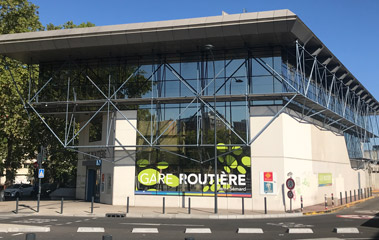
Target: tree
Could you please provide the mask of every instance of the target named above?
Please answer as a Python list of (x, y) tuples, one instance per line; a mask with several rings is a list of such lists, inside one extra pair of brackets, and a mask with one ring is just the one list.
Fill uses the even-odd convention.
[[(30, 111), (28, 112), (20, 98), (27, 99), (28, 93), (30, 71), (34, 71), (33, 75), (38, 76), (38, 66), (29, 69), (28, 66), (15, 60), (0, 56), (0, 127), (0, 169), (0, 175), (3, 175), (4, 169), (8, 185), (14, 180), (17, 169), (21, 167), (22, 160), (31, 159), (35, 159), (41, 145), (47, 147), (49, 157), (44, 166), (47, 170), (47, 178), (51, 181), (56, 181), (61, 183), (67, 181), (75, 181), (76, 171), (77, 154), (65, 150), (36, 115)], [(75, 25), (71, 20), (62, 25), (56, 26), (48, 24), (45, 29), (39, 21), (38, 11), (38, 7), (26, 0), (0, 0), (0, 34), (7, 34), (36, 31), (64, 29), (80, 27), (90, 27), (95, 25), (89, 22)], [(58, 132), (63, 132), (65, 131), (62, 119), (45, 118), (49, 125), (55, 125)], [(33, 83), (32, 86), (38, 86), (38, 79), (32, 79)], [(31, 89), (33, 93), (37, 89)]]
[(68, 21), (62, 25), (55, 25), (51, 23), (47, 24), (46, 26), (46, 30), (54, 30), (67, 29), (80, 28), (89, 27), (93, 27), (96, 25), (90, 22), (82, 23), (78, 25), (74, 24), (73, 21)]
[[(20, 101), (19, 94), (24, 97), (27, 92), (23, 91), (27, 88), (28, 71), (27, 67), (19, 62), (2, 56), (0, 66), (0, 126), (0, 159), (3, 160), (0, 167), (1, 175), (6, 168), (6, 177), (8, 181), (14, 179), (17, 170), (21, 165), (21, 160), (29, 157), (33, 157), (33, 148), (29, 134), (30, 130), (30, 126), (28, 123), (28, 116), (23, 106)], [(0, 34), (5, 34), (26, 32), (42, 30), (42, 26), (39, 20), (38, 13), (38, 7), (26, 0), (0, 0)], [(15, 87), (14, 83), (18, 85), (19, 91)], [(13, 76), (9, 74), (13, 70)]]

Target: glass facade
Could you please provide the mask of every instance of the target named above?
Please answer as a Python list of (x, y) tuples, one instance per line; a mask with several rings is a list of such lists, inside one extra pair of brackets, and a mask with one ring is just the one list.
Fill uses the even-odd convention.
[[(314, 74), (310, 71), (300, 72), (296, 57), (290, 50), (277, 47), (263, 50), (208, 51), (170, 56), (148, 56), (137, 59), (118, 59), (59, 64), (41, 64), (40, 68), (41, 90), (38, 98), (40, 102), (61, 101), (88, 101), (82, 106), (67, 106), (67, 109), (92, 112), (94, 123), (89, 125), (90, 129), (99, 128), (95, 116), (107, 104), (106, 100), (111, 99), (114, 104), (108, 106), (111, 111), (126, 110), (133, 110), (137, 111), (136, 166), (136, 194), (200, 195), (205, 196), (214, 194), (217, 185), (214, 180), (215, 166), (215, 157), (217, 161), (218, 187), (220, 196), (251, 197), (251, 173), (250, 158), (250, 136), (249, 131), (250, 107), (260, 105), (281, 105), (290, 99), (284, 97), (280, 100), (266, 96), (284, 93), (298, 93), (317, 104), (353, 123), (358, 127), (341, 131), (345, 137), (350, 158), (363, 157), (363, 152), (370, 151), (376, 144), (378, 133), (376, 116), (368, 115), (368, 111), (357, 111), (356, 106), (357, 99), (346, 101), (346, 87), (338, 85), (332, 73), (326, 71), (324, 77)], [(91, 142), (102, 138), (93, 131), (90, 131)], [(331, 121), (321, 112), (316, 115)], [(66, 106), (61, 104), (62, 110), (66, 110)], [(300, 106), (302, 102), (292, 102)]]

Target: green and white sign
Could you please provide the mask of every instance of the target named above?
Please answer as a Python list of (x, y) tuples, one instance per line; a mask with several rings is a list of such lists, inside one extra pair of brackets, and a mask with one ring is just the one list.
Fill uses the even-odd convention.
[[(216, 190), (219, 196), (234, 197), (251, 197), (251, 161), (249, 148), (245, 148), (237, 146), (227, 147), (223, 144), (218, 144), (217, 148), (218, 152), (217, 161), (217, 177), (216, 179), (214, 168), (214, 162), (211, 157), (207, 156), (210, 160), (203, 163), (199, 163), (185, 159), (170, 159), (170, 155), (161, 155), (162, 159), (152, 158), (149, 160), (147, 153), (145, 158), (139, 158), (136, 162), (136, 185), (135, 194), (146, 195), (180, 195), (203, 196), (212, 196)], [(210, 152), (215, 151), (210, 148)]]
[(332, 186), (332, 173), (319, 173), (318, 176), (318, 183), (319, 187), (328, 186)]

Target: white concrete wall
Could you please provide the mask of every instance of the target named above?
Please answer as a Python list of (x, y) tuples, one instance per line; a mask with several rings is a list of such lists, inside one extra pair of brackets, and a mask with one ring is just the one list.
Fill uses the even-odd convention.
[[(302, 195), (305, 206), (324, 202), (325, 193), (329, 199), (332, 192), (335, 198), (339, 198), (339, 193), (342, 192), (344, 198), (346, 190), (350, 196), (350, 190), (358, 189), (358, 172), (360, 172), (361, 178), (361, 187), (369, 187), (366, 183), (365, 171), (361, 170), (357, 171), (351, 168), (344, 137), (320, 128), (313, 124), (298, 121), (293, 117), (283, 112), (252, 145), (252, 153), (253, 209), (262, 209), (264, 196), (267, 196), (268, 205), (270, 210), (282, 210), (289, 209), (289, 200), (286, 194), (288, 190), (285, 186), (285, 182), (288, 177), (287, 174), (291, 172), (296, 183), (295, 192), (295, 196), (293, 200), (293, 208), (300, 208), (300, 196)], [(277, 195), (271, 196), (259, 194), (259, 171), (272, 171), (277, 173), (278, 185), (278, 191)], [(272, 116), (259, 115), (251, 117), (251, 132), (253, 137), (258, 132), (265, 123), (269, 122)], [(333, 179), (332, 186), (318, 186), (318, 173), (331, 173)]]
[[(115, 160), (113, 172), (113, 193), (113, 198), (112, 205), (125, 205), (128, 197), (131, 205), (134, 204), (135, 178), (135, 147), (116, 147), (115, 154)], [(122, 111), (122, 114), (118, 113), (116, 118), (115, 125), (115, 145), (117, 146), (121, 145), (128, 146), (136, 144), (136, 139), (137, 133), (135, 129), (137, 126), (137, 111)], [(126, 117), (128, 121), (124, 118)]]

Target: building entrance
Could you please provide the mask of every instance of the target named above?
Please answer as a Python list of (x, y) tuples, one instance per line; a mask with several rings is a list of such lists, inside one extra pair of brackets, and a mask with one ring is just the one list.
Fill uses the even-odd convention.
[(94, 196), (94, 200), (95, 202), (99, 202), (100, 200), (100, 168), (95, 168), (97, 169), (87, 169), (87, 173), (86, 196), (86, 201), (90, 201), (92, 200), (92, 196)]

